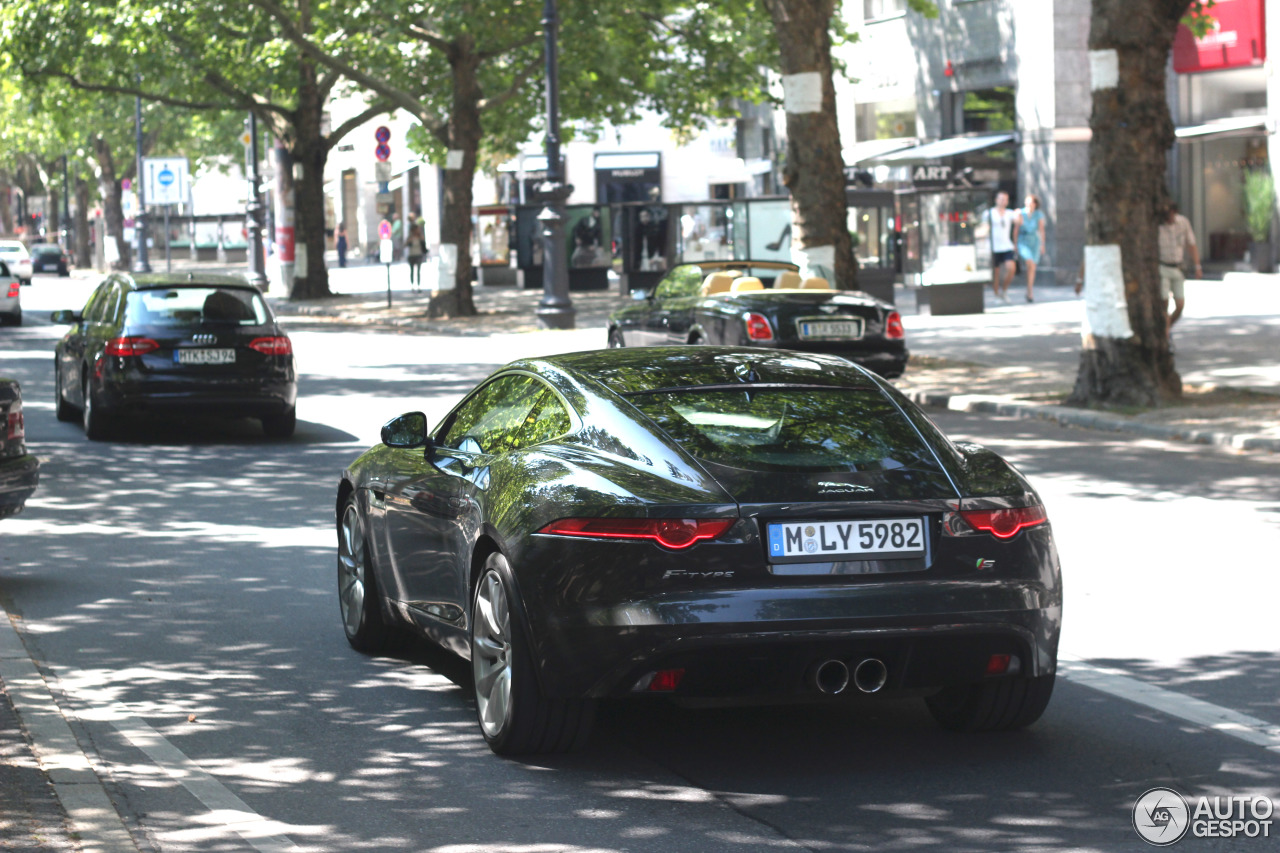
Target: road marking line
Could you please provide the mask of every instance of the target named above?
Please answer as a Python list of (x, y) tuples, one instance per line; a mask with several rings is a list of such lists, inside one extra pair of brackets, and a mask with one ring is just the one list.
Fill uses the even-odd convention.
[(37, 760), (50, 777), (56, 795), (68, 817), (69, 829), (78, 835), (84, 853), (139, 853), (137, 847), (78, 742), (45, 681), (27, 652), (10, 615), (6, 612), (0, 626), (0, 675), (19, 718), (31, 739)]
[(159, 767), (177, 781), (211, 811), (210, 817), (223, 826), (239, 835), (246, 842), (262, 853), (283, 853), (300, 849), (288, 837), (271, 834), (271, 828), (279, 825), (259, 815), (217, 779), (202, 769), (158, 732), (140, 718), (128, 716), (113, 722), (114, 727), (136, 747), (142, 751)]
[(1206, 701), (1162, 688), (1140, 680), (1120, 669), (1099, 666), (1078, 658), (1060, 656), (1058, 671), (1069, 680), (1093, 689), (1152, 709), (1263, 748), (1275, 753), (1280, 753), (1280, 726)]

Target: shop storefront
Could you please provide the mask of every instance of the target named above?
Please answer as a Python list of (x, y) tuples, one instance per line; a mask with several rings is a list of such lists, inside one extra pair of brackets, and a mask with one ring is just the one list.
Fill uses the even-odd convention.
[(1177, 78), (1177, 143), (1171, 159), (1175, 197), (1194, 228), (1206, 267), (1217, 271), (1230, 270), (1252, 258), (1253, 241), (1247, 224), (1248, 196), (1245, 187), (1249, 173), (1271, 176), (1272, 168), (1268, 157), (1265, 10), (1264, 0), (1220, 0), (1209, 10), (1216, 23), (1203, 38), (1197, 39), (1184, 27), (1180, 28), (1174, 43), (1173, 63)]

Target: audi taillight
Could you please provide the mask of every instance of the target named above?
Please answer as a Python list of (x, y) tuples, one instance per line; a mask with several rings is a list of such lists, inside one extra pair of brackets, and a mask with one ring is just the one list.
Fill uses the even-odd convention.
[(256, 338), (249, 343), (249, 347), (265, 355), (283, 356), (292, 354), (292, 348), (290, 338), (283, 336)]
[(898, 311), (891, 311), (886, 318), (885, 329), (885, 336), (889, 339), (899, 340), (905, 338), (905, 332), (901, 316)]
[(773, 330), (767, 318), (758, 313), (748, 312), (743, 315), (748, 338), (753, 341), (769, 341), (774, 339)]
[(567, 518), (553, 522), (541, 529), (539, 533), (588, 538), (636, 540), (651, 540), (669, 549), (680, 550), (688, 548), (700, 541), (713, 539), (725, 533), (734, 523), (734, 519), (659, 519), (637, 518)]
[(20, 293), (20, 281), (15, 280), (10, 283), (7, 295), (9, 297), (17, 297)]
[(7, 440), (12, 441), (24, 438), (25, 432), (23, 414), (20, 405), (15, 407), (7, 414)]
[(121, 357), (140, 356), (157, 350), (161, 347), (157, 341), (145, 337), (128, 336), (111, 339), (104, 345), (104, 355)]
[(1048, 519), (1043, 506), (1036, 505), (1027, 507), (972, 510), (964, 510), (948, 513), (943, 527), (947, 535), (958, 536), (988, 533), (999, 539), (1011, 539), (1024, 529), (1046, 523)]

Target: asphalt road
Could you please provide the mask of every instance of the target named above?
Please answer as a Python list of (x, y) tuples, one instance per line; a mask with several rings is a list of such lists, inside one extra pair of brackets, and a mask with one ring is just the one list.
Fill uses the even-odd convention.
[[(433, 421), (492, 367), (522, 354), (595, 346), (600, 330), (467, 340), (315, 331), (293, 334), (302, 376), (298, 435), (290, 442), (267, 441), (254, 422), (145, 424), (129, 441), (95, 443), (53, 417), (52, 347), (60, 332), (37, 316), (52, 307), (79, 307), (78, 283), (41, 278), (25, 292), (28, 326), (0, 329), (0, 371), (23, 381), (28, 443), (44, 461), (41, 489), (25, 513), (0, 526), (0, 596), (136, 845), (141, 850), (490, 851), (857, 851), (861, 850), (1042, 851), (1147, 849), (1131, 827), (1131, 808), (1143, 791), (1166, 784), (1186, 795), (1280, 795), (1280, 646), (1274, 610), (1280, 598), (1280, 460), (946, 412), (935, 416), (946, 432), (990, 445), (1014, 459), (1040, 488), (1053, 519), (1066, 579), (1064, 672), (1045, 718), (1026, 732), (963, 737), (938, 731), (917, 700), (867, 701), (850, 706), (692, 709), (661, 705), (607, 707), (587, 752), (569, 757), (512, 762), (491, 755), (476, 729), (466, 666), (421, 644), (406, 642), (387, 657), (369, 658), (349, 650), (338, 624), (332, 515), (336, 477), (395, 413), (422, 408)], [(1177, 850), (1274, 850), (1274, 841), (1187, 838)]]

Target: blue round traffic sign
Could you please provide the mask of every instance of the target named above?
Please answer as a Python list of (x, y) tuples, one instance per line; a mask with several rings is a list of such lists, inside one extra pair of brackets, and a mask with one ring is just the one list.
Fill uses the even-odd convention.
[(391, 151), (390, 147), (384, 142), (378, 145), (375, 150), (375, 156), (380, 161), (388, 161)]
[(380, 143), (385, 143), (389, 141), (391, 133), (388, 127), (384, 126), (379, 126), (375, 132), (375, 140)]
[(167, 166), (157, 173), (156, 178), (159, 184), (166, 187), (174, 183), (177, 175)]

